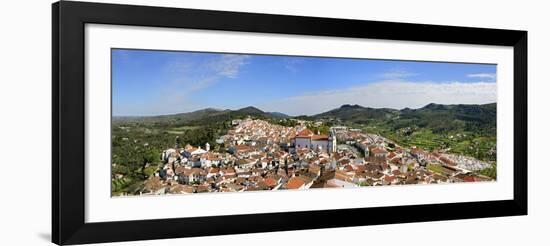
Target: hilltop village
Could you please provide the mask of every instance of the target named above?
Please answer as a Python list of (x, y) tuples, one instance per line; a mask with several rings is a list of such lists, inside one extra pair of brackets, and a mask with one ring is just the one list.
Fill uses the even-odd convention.
[(174, 147), (164, 150), (161, 157), (163, 164), (155, 174), (144, 182), (138, 194), (179, 194), (213, 192), (230, 192), (322, 188), (337, 188), (370, 186), (490, 181), (494, 179), (473, 172), (489, 167), (488, 163), (469, 157), (446, 153), (431, 152), (415, 147), (405, 148), (381, 136), (342, 126), (331, 127), (326, 135), (307, 129), (305, 122), (299, 122), (293, 128), (270, 123), (263, 120), (249, 118), (231, 121), (233, 127), (223, 136), (216, 140), (217, 144), (224, 146), (223, 150), (214, 151), (210, 149), (210, 144), (206, 143), (202, 146), (181, 145), (177, 139)]

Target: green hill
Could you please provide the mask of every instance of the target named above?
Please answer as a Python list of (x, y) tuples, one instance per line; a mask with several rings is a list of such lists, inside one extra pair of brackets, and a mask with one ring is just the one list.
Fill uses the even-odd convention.
[(344, 105), (336, 109), (312, 116), (313, 119), (356, 127), (372, 133), (376, 133), (391, 139), (404, 146), (418, 146), (430, 150), (443, 149), (456, 153), (472, 156), (483, 160), (494, 161), (496, 157), (496, 103), (477, 105), (460, 104), (456, 105), (445, 105), (432, 103), (418, 109), (407, 108), (400, 110), (382, 108), (378, 109), (365, 107), (358, 105)]
[(250, 106), (236, 110), (231, 110), (227, 109), (223, 110), (211, 108), (203, 109), (191, 112), (167, 115), (153, 116), (127, 117), (113, 117), (113, 121), (116, 123), (151, 123), (168, 125), (201, 124), (217, 121), (224, 121), (233, 119), (242, 118), (249, 116), (260, 118), (268, 118), (273, 117), (270, 113), (266, 113), (255, 107)]
[(445, 105), (432, 103), (418, 109), (413, 109), (407, 108), (400, 110), (385, 108), (375, 108), (363, 107), (359, 105), (344, 105), (339, 108), (335, 109), (317, 115), (311, 116), (317, 120), (339, 120), (344, 123), (385, 125), (385, 128), (396, 130), (403, 128), (427, 128), (432, 130), (436, 133), (440, 133), (455, 130), (463, 130), (480, 132), (484, 134), (496, 134), (496, 104), (472, 105)]
[(318, 119), (338, 119), (345, 122), (363, 123), (367, 123), (374, 120), (383, 120), (391, 118), (397, 115), (399, 112), (398, 110), (385, 108), (376, 109), (376, 108), (363, 107), (359, 105), (350, 105), (346, 104), (341, 106), (340, 108), (335, 109), (313, 116), (313, 118)]

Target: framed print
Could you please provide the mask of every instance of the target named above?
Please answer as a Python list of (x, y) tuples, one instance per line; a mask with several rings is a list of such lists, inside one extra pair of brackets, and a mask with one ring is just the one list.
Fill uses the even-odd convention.
[(62, 1), (53, 5), (52, 225), (53, 243), (73, 244), (322, 228), (521, 215), (527, 215), (527, 31), (522, 31), (217, 11)]

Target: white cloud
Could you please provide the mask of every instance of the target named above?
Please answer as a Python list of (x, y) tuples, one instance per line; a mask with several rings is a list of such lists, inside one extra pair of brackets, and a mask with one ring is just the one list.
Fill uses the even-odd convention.
[(205, 65), (211, 68), (216, 75), (224, 77), (233, 78), (237, 78), (238, 74), (241, 67), (246, 64), (246, 60), (250, 57), (247, 55), (240, 55), (226, 54), (221, 56), (219, 60), (212, 60)]
[(380, 77), (386, 80), (399, 80), (415, 76), (418, 74), (414, 73), (413, 73), (401, 70), (393, 70), (382, 74), (378, 77)]
[(449, 104), (480, 104), (496, 102), (496, 83), (490, 82), (463, 83), (457, 82), (436, 83), (430, 82), (424, 82), (385, 81), (368, 84), (364, 86), (354, 87), (340, 90), (320, 91), (282, 99), (260, 105), (260, 108), (267, 111), (276, 111), (292, 115), (309, 115), (321, 113), (339, 107), (344, 104), (358, 104), (366, 107), (381, 108), (390, 108), (401, 109), (406, 107), (413, 108), (420, 108), (430, 103)]
[(284, 60), (284, 68), (293, 73), (297, 73), (298, 72), (298, 68), (304, 61), (304, 59), (302, 58), (293, 57), (289, 57)]
[(248, 55), (241, 55), (225, 54), (216, 56), (215, 57), (205, 61), (197, 61), (190, 59), (174, 61), (168, 64), (166, 71), (176, 78), (173, 84), (180, 85), (185, 85), (187, 90), (196, 90), (204, 88), (213, 84), (223, 78), (229, 78), (233, 79), (238, 77), (239, 73), (243, 66), (247, 64)]
[(166, 72), (176, 78), (174, 82), (177, 84), (184, 84), (193, 88), (198, 88), (196, 89), (204, 88), (201, 84), (209, 85), (218, 80), (224, 78), (229, 78), (233, 79), (238, 77), (239, 73), (242, 69), (242, 67), (248, 63), (249, 56), (246, 55), (223, 54), (225, 55), (217, 55), (207, 60), (199, 61), (192, 59), (188, 59), (173, 61), (166, 66)]
[(492, 80), (496, 79), (496, 74), (492, 73), (478, 73), (474, 74), (468, 74), (467, 77), (471, 78), (488, 79), (492, 79)]

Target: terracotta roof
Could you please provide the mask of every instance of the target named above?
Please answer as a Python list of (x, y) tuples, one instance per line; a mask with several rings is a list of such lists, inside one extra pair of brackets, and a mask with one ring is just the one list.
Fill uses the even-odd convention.
[(474, 176), (466, 176), (462, 179), (466, 182), (476, 182), (476, 180)]
[(457, 164), (455, 162), (449, 159), (444, 156), (442, 156), (438, 159), (441, 161), (445, 163), (446, 164), (454, 166)]
[(189, 193), (193, 193), (194, 189), (193, 187), (188, 185), (183, 185), (179, 184), (170, 188), (170, 193), (176, 194)]
[(385, 181), (389, 183), (391, 183), (394, 179), (395, 181), (395, 177), (393, 176), (391, 176), (385, 175), (384, 178)]
[(221, 171), (225, 173), (225, 174), (230, 173), (234, 174), (235, 173), (235, 169), (231, 167), (226, 167), (228, 168), (223, 168)]
[(390, 162), (394, 164), (402, 164), (402, 160), (399, 158), (393, 158)]
[(313, 140), (328, 140), (328, 136), (326, 135), (314, 135), (310, 138)]
[(250, 146), (244, 145), (236, 145), (235, 148), (239, 151), (250, 150), (251, 148)]
[(265, 178), (263, 181), (267, 186), (272, 187), (276, 186), (277, 185), (277, 181), (275, 179), (271, 178), (267, 177), (269, 178)]
[(363, 164), (359, 165), (356, 165), (356, 172), (361, 173), (365, 171), (366, 169), (365, 165)]
[(262, 187), (261, 187), (254, 185), (249, 185), (251, 186), (246, 186), (245, 190), (248, 191), (253, 191), (262, 190)]
[(207, 160), (216, 161), (221, 160), (221, 158), (215, 155), (210, 154), (208, 155), (207, 156)]
[(344, 167), (345, 171), (349, 171), (347, 172), (352, 171), (353, 171), (353, 167), (350, 165), (345, 165)]
[(352, 177), (348, 176), (347, 172), (344, 170), (336, 170), (335, 173), (334, 177), (335, 179), (339, 179), (345, 181), (351, 181), (352, 179)]
[(247, 159), (240, 159), (236, 161), (237, 166), (238, 165), (242, 165), (253, 164), (255, 163), (255, 160)]
[(387, 153), (388, 151), (387, 152), (384, 148), (380, 148), (378, 147), (371, 150), (371, 152), (375, 154), (383, 153)]
[(305, 184), (304, 180), (298, 177), (294, 177), (290, 179), (289, 179), (287, 183), (285, 184), (285, 188), (288, 189), (296, 189), (300, 188)]
[(201, 185), (196, 187), (196, 192), (198, 193), (207, 192), (209, 191), (209, 187), (206, 185)]
[(396, 170), (392, 171), (392, 174), (395, 176), (403, 175), (404, 174), (399, 171), (399, 170)]
[(303, 130), (298, 133), (295, 137), (310, 137), (314, 135), (314, 133), (310, 130), (306, 128), (306, 129)]

